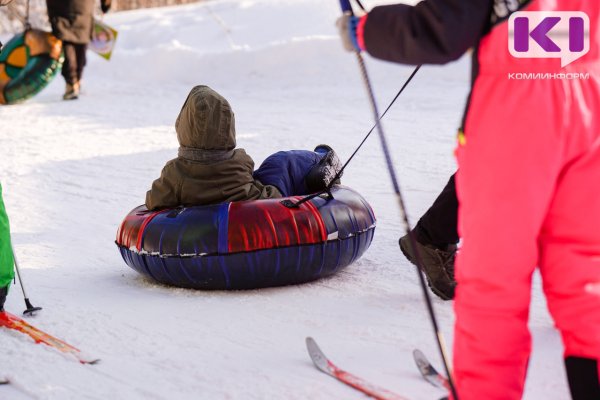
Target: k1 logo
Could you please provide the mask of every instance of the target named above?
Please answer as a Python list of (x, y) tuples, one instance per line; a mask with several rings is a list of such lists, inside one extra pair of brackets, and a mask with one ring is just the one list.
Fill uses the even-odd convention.
[(568, 65), (586, 54), (590, 48), (590, 21), (588, 15), (583, 12), (531, 12), (521, 11), (511, 15), (509, 19), (509, 50), (511, 55), (518, 58), (561, 58), (561, 67)]

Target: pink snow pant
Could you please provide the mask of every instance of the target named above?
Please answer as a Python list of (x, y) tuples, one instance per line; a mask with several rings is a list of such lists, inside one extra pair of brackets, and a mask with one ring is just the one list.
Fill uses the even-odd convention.
[[(532, 273), (539, 267), (549, 309), (564, 343), (564, 355), (600, 360), (600, 284), (600, 72), (596, 48), (590, 52), (591, 63), (577, 63), (576, 69), (591, 73), (588, 80), (509, 80), (506, 67), (513, 61), (497, 54), (506, 52), (506, 27), (503, 33), (492, 33), (483, 40), (480, 49), (481, 72), (475, 84), (465, 127), (466, 142), (457, 149), (459, 165), (457, 184), (459, 200), (459, 231), (462, 238), (462, 247), (457, 259), (456, 274), (457, 286), (455, 302), (454, 375), (460, 400), (521, 399), (531, 347), (531, 338), (527, 326), (531, 293)], [(528, 61), (535, 66), (548, 66), (543, 62)], [(525, 60), (518, 67), (530, 67)], [(568, 66), (560, 72), (572, 72)], [(594, 0), (589, 7), (599, 7)]]

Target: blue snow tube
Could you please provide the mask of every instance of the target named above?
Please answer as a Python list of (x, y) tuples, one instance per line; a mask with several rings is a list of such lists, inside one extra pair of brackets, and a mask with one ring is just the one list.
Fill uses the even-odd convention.
[[(118, 230), (116, 243), (126, 264), (135, 270), (161, 283), (185, 288), (208, 289), (250, 289), (303, 283), (331, 275), (357, 260), (369, 247), (373, 238), (376, 222), (372, 209), (361, 195), (347, 187), (337, 186), (332, 190), (333, 198), (317, 197), (296, 208), (289, 208), (282, 204), (285, 198), (225, 203), (214, 205), (150, 211), (143, 206), (137, 207), (128, 214)], [(299, 196), (287, 200), (298, 201)]]

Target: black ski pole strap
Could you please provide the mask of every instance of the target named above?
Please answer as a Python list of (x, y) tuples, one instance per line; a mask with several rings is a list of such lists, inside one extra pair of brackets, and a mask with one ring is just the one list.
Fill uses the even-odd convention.
[(365, 8), (360, 0), (356, 0), (357, 5), (358, 4), (362, 11), (366, 12), (365, 13), (367, 12), (366, 8)]
[(413, 71), (383, 113), (379, 117), (377, 121), (369, 131), (359, 145), (352, 154), (336, 175), (332, 180), (328, 186), (328, 190), (331, 188), (335, 181), (339, 179), (347, 166), (357, 153), (366, 141), (382, 119), (387, 113), (407, 86), (411, 81), (421, 67), (419, 64)]
[(294, 203), (292, 200), (287, 199), (281, 201), (281, 204), (288, 208), (299, 208), (300, 205), (309, 201), (317, 197), (320, 197), (327, 193), (326, 201), (334, 199), (330, 189), (326, 188), (322, 190), (306, 196), (300, 200)]
[[(331, 191), (335, 181), (339, 180), (346, 168), (370, 136), (377, 126), (377, 122), (371, 128), (351, 155), (325, 189), (310, 195), (304, 197), (296, 203), (290, 200), (285, 200), (281, 202), (288, 208), (298, 208), (301, 204), (326, 193), (329, 193), (329, 199), (333, 198)], [(404, 83), (395, 96), (381, 115), (378, 120), (378, 122), (382, 120), (408, 85), (412, 80), (421, 67), (421, 65), (418, 65)]]

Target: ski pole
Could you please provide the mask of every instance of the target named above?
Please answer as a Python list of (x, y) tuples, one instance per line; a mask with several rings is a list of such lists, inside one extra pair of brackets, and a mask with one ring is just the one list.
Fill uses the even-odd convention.
[(15, 267), (20, 284), (23, 293), (24, 299), (27, 309), (23, 312), (24, 316), (29, 314), (33, 315), (34, 312), (42, 310), (42, 307), (34, 307), (31, 303), (26, 293), (26, 292), (22, 277), (21, 275), (16, 253), (14, 247), (11, 242), (12, 253), (13, 251), (14, 263)]
[[(354, 52), (356, 56), (362, 78), (365, 85), (373, 113), (375, 122), (387, 165), (388, 170), (402, 216), (402, 220), (405, 230), (409, 237), (411, 246), (415, 254), (418, 266), (417, 271), (427, 308), (434, 331), (440, 353), (448, 379), (450, 390), (455, 400), (459, 400), (451, 374), (443, 337), (439, 327), (433, 306), (421, 268), (422, 262), (417, 246), (415, 237), (410, 228), (407, 211), (394, 168), (386, 138), (379, 117), (379, 113), (367, 70), (362, 56), (359, 51), (355, 50)], [(350, 0), (340, 0), (340, 4), (343, 14), (348, 15), (354, 15)]]

